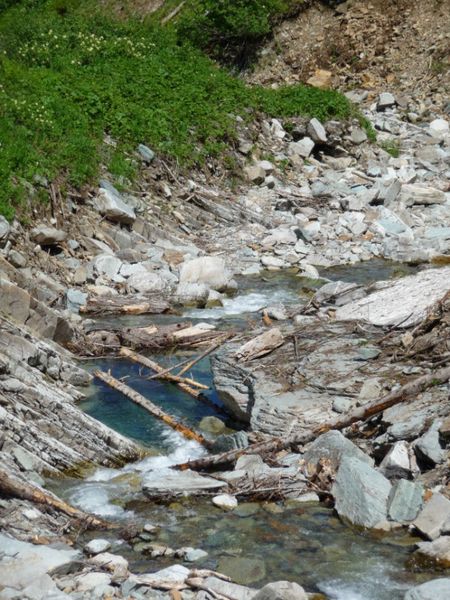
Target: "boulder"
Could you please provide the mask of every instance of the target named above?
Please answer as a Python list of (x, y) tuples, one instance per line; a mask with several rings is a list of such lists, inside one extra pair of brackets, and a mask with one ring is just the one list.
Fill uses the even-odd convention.
[(222, 433), (226, 428), (225, 423), (220, 419), (214, 416), (206, 416), (201, 420), (198, 427), (204, 431), (211, 433), (216, 434)]
[(182, 586), (190, 574), (190, 570), (182, 565), (176, 564), (153, 573), (146, 573), (138, 575), (132, 575), (129, 579), (139, 585), (144, 585), (158, 588), (161, 583), (167, 584), (168, 581), (173, 585), (174, 589), (178, 585)]
[(223, 434), (218, 436), (214, 442), (212, 448), (211, 447), (212, 452), (217, 453), (227, 452), (228, 451), (248, 447), (249, 443), (248, 436), (245, 431), (241, 431), (231, 434)]
[(417, 516), (422, 507), (423, 503), (424, 487), (418, 482), (413, 482), (405, 479), (402, 479), (393, 485), (388, 503), (388, 515), (391, 520), (399, 522), (412, 522)]
[(302, 587), (296, 583), (285, 581), (279, 581), (277, 582), (269, 583), (260, 590), (253, 598), (253, 600), (308, 600), (308, 596)]
[(127, 224), (131, 224), (136, 220), (136, 215), (133, 209), (129, 205), (125, 203), (120, 194), (113, 186), (108, 186), (108, 188), (100, 187), (97, 195), (94, 201), (94, 206), (99, 213), (111, 221)]
[(31, 240), (40, 245), (43, 246), (55, 245), (66, 240), (67, 235), (64, 231), (48, 226), (42, 225), (31, 229), (30, 236)]
[(66, 293), (66, 302), (68, 310), (75, 313), (79, 312), (80, 307), (85, 305), (88, 297), (88, 294), (76, 289), (68, 289)]
[(185, 283), (191, 283), (204, 284), (217, 291), (236, 290), (236, 284), (233, 279), (232, 273), (227, 268), (225, 262), (222, 258), (215, 256), (206, 256), (187, 261), (182, 264), (180, 274), (180, 284)]
[(175, 291), (174, 301), (178, 303), (186, 306), (192, 305), (200, 307), (204, 307), (208, 301), (211, 289), (204, 283), (191, 283), (186, 282), (178, 284), (178, 285)]
[(431, 542), (421, 542), (418, 544), (418, 548), (415, 553), (421, 560), (421, 562), (425, 562), (429, 566), (441, 568), (450, 568), (450, 536), (442, 536)]
[(8, 260), (12, 266), (13, 265), (16, 268), (22, 268), (26, 267), (27, 263), (27, 258), (21, 253), (15, 250), (11, 250), (8, 255)]
[(441, 139), (448, 135), (450, 126), (448, 121), (444, 119), (439, 118), (432, 121), (429, 126), (429, 131), (432, 136), (436, 138)]
[(382, 522), (387, 520), (387, 506), (392, 484), (379, 472), (366, 463), (354, 457), (346, 456), (341, 462), (332, 491), (335, 501), (335, 508), (340, 517), (362, 527), (371, 528)]
[(304, 459), (307, 464), (316, 467), (320, 459), (325, 459), (330, 462), (333, 469), (338, 469), (342, 461), (346, 457), (352, 457), (364, 462), (373, 467), (374, 461), (354, 444), (344, 436), (341, 432), (332, 430), (320, 435), (317, 439), (313, 441), (307, 449), (304, 455)]
[(450, 597), (450, 578), (438, 578), (415, 587), (406, 592), (403, 600), (448, 600)]
[(408, 276), (398, 280), (380, 290), (376, 291), (364, 298), (347, 304), (338, 308), (336, 314), (336, 320), (362, 320), (378, 326), (387, 326), (410, 327), (422, 321), (430, 308), (450, 290), (450, 266), (437, 269), (425, 270), (414, 275)]
[(201, 549), (197, 549), (191, 548), (185, 555), (185, 560), (188, 562), (195, 562), (205, 558), (209, 555), (208, 554), (207, 552)]
[(110, 279), (113, 279), (119, 272), (122, 266), (122, 261), (114, 256), (107, 254), (102, 254), (104, 255), (99, 255), (93, 260), (93, 264), (96, 271), (99, 275), (104, 275)]
[(30, 308), (31, 298), (28, 292), (4, 279), (0, 279), (0, 296), (1, 300), (0, 305), (0, 314), (1, 314), (12, 319), (17, 323), (24, 324), (27, 320), (30, 314)]
[(413, 523), (414, 527), (423, 535), (430, 540), (434, 540), (438, 538), (442, 531), (448, 519), (450, 519), (450, 502), (446, 497), (441, 494), (436, 492), (431, 497), (425, 504), (418, 516)]

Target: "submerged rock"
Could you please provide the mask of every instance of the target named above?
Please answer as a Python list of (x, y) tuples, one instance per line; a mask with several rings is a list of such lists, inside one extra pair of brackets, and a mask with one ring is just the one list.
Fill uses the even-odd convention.
[(335, 499), (335, 508), (340, 517), (348, 520), (353, 524), (368, 528), (372, 528), (387, 519), (387, 512), (388, 500), (391, 489), (391, 483), (379, 472), (366, 463), (354, 457), (346, 456), (342, 461), (337, 474), (335, 482), (332, 488), (332, 493)]
[(220, 560), (218, 566), (218, 571), (232, 577), (233, 580), (242, 585), (246, 585), (260, 581), (266, 577), (266, 570), (264, 561), (262, 559), (241, 557), (225, 557)]

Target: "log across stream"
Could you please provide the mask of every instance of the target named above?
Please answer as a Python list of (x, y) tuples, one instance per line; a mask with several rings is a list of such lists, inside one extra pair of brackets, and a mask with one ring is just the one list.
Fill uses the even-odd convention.
[[(408, 565), (408, 559), (413, 548), (414, 539), (403, 532), (382, 536), (355, 531), (341, 523), (330, 508), (316, 502), (300, 504), (291, 501), (258, 503), (243, 502), (236, 511), (225, 513), (213, 506), (209, 498), (197, 499), (180, 499), (164, 505), (151, 502), (141, 493), (142, 480), (164, 477), (173, 472), (169, 466), (205, 456), (207, 450), (194, 440), (187, 440), (114, 390), (97, 380), (93, 385), (90, 397), (80, 406), (87, 412), (121, 432), (137, 440), (150, 450), (147, 458), (119, 469), (99, 469), (82, 481), (73, 479), (54, 482), (53, 489), (75, 506), (129, 528), (150, 523), (159, 526), (151, 542), (174, 549), (188, 546), (205, 550), (208, 554), (197, 566), (216, 569), (249, 586), (260, 587), (265, 582), (284, 579), (298, 581), (309, 591), (321, 592), (336, 600), (401, 600), (406, 590), (412, 585), (433, 577), (433, 573), (414, 573)], [(171, 383), (143, 377), (148, 372), (135, 362), (124, 358), (94, 361), (92, 367), (112, 374), (168, 412), (198, 431), (200, 421), (207, 416), (223, 417), (210, 406), (200, 402)], [(178, 562), (175, 558), (152, 558), (141, 553), (138, 546), (129, 546), (117, 537), (117, 531), (108, 531), (104, 536), (110, 538), (117, 552), (127, 557), (134, 572), (151, 571)], [(213, 385), (208, 357), (193, 367), (188, 375), (205, 385)], [(164, 368), (187, 357), (183, 354), (175, 356), (154, 357)], [(221, 404), (216, 392), (212, 389), (206, 392), (211, 402)], [(231, 420), (227, 425), (237, 427)]]

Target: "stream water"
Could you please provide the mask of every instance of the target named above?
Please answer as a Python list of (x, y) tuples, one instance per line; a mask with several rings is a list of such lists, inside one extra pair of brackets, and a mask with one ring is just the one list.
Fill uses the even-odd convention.
[[(257, 587), (267, 582), (282, 579), (297, 581), (311, 592), (321, 592), (335, 600), (401, 600), (407, 588), (437, 575), (429, 572), (413, 572), (408, 562), (415, 540), (404, 533), (379, 536), (349, 528), (338, 520), (332, 510), (318, 503), (244, 503), (234, 512), (224, 513), (208, 500), (184, 499), (164, 506), (146, 500), (141, 491), (142, 480), (169, 473), (170, 466), (202, 455), (206, 451), (196, 442), (188, 441), (118, 393), (95, 381), (87, 398), (80, 406), (83, 410), (122, 433), (138, 441), (148, 449), (148, 457), (119, 469), (99, 468), (83, 480), (69, 479), (53, 482), (53, 488), (70, 502), (86, 511), (107, 517), (125, 525), (151, 523), (160, 527), (151, 540), (175, 549), (185, 546), (204, 549), (209, 554), (195, 565), (215, 569), (232, 576), (237, 582)], [(255, 316), (254, 312), (269, 304), (302, 302), (305, 298), (305, 282), (293, 276), (268, 274), (262, 278), (250, 278), (241, 283), (241, 294), (224, 302), (224, 308), (186, 312), (190, 320), (211, 319), (242, 326)], [(196, 428), (203, 417), (217, 414), (213, 408), (200, 403), (170, 384), (146, 380), (147, 371), (126, 360), (97, 360), (95, 366), (112, 372), (115, 377), (127, 377), (126, 383), (172, 414)], [(398, 266), (376, 261), (372, 269), (341, 268), (324, 274), (327, 278), (366, 281), (391, 277), (398, 272)], [(156, 570), (174, 563), (176, 559), (151, 559), (123, 541), (112, 538), (113, 550), (129, 558), (131, 571), (140, 572)], [(199, 381), (212, 386), (209, 358), (196, 365), (191, 374)], [(156, 357), (161, 364), (168, 365), (180, 360), (179, 355)], [(220, 400), (212, 387), (208, 393), (210, 400), (220, 406)], [(139, 317), (132, 322), (148, 322), (148, 318)], [(409, 269), (401, 269), (399, 274), (406, 274)]]

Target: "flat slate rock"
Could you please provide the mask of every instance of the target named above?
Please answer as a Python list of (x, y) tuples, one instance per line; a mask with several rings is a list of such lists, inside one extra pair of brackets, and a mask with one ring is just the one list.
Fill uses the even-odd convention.
[(190, 470), (179, 472), (175, 471), (158, 475), (154, 473), (144, 479), (142, 486), (143, 491), (146, 496), (153, 498), (187, 496), (192, 494), (199, 495), (206, 492), (217, 490), (228, 486), (224, 482), (208, 477), (202, 476)]

